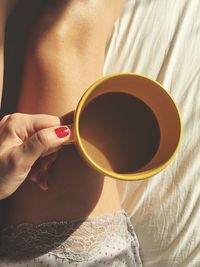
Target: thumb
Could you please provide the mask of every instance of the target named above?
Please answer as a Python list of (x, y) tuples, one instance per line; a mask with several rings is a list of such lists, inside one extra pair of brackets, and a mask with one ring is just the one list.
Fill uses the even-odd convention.
[(71, 133), (69, 127), (65, 126), (62, 126), (58, 127), (52, 127), (40, 130), (34, 134), (22, 144), (19, 146), (19, 150), (18, 151), (22, 158), (23, 157), (26, 164), (32, 166), (35, 161), (43, 154), (49, 150), (52, 149), (59, 147), (67, 141), (70, 137)]

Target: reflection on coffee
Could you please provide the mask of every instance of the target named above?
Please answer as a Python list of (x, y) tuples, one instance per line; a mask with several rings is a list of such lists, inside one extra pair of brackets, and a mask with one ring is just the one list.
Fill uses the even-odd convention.
[(88, 154), (95, 163), (111, 171), (118, 173), (132, 173), (137, 171), (146, 165), (154, 156), (159, 146), (160, 140), (160, 129), (156, 117), (152, 111), (143, 101), (132, 95), (126, 93), (116, 92), (101, 94), (88, 103), (81, 114), (80, 124), (79, 128), (80, 132), (81, 140)]

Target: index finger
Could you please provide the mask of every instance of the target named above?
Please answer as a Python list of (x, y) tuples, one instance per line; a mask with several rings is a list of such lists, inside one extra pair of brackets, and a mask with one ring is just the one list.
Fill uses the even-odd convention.
[(36, 132), (45, 128), (51, 128), (49, 127), (59, 126), (61, 125), (61, 121), (59, 117), (51, 115), (41, 114), (23, 114), (24, 118), (26, 122), (27, 130), (29, 134), (32, 134)]
[(0, 138), (1, 148), (9, 143), (9, 144), (17, 142), (17, 144), (19, 140), (24, 141), (38, 131), (43, 129), (52, 127), (59, 126), (61, 125), (60, 118), (56, 116), (49, 115), (43, 114), (36, 114), (32, 115), (32, 114), (16, 113), (12, 114), (7, 117), (3, 118), (2, 126), (0, 130)]

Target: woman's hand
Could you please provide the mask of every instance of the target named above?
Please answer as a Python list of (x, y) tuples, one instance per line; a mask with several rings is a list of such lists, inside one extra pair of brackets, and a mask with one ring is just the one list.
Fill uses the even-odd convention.
[(60, 118), (49, 115), (31, 115), (19, 113), (5, 116), (0, 122), (0, 199), (3, 199), (11, 195), (23, 182), (28, 175), (32, 181), (37, 181), (42, 175), (45, 182), (41, 182), (41, 186), (44, 190), (47, 189), (47, 176), (46, 172), (56, 158), (56, 153), (60, 148), (70, 137), (70, 129), (66, 126), (61, 126)]

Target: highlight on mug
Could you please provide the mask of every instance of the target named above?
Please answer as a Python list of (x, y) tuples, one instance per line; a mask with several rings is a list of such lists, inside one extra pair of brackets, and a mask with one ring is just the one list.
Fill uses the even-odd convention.
[(182, 133), (182, 127), (180, 113), (177, 106), (172, 98), (164, 89), (161, 84), (141, 74), (129, 73), (118, 73), (106, 76), (96, 82), (88, 88), (81, 98), (76, 109), (74, 119), (73, 125), (69, 125), (73, 135), (71, 140), (76, 146), (81, 156), (87, 163), (98, 171), (115, 179), (128, 180), (137, 180), (149, 178), (164, 169), (174, 158), (180, 146)]

